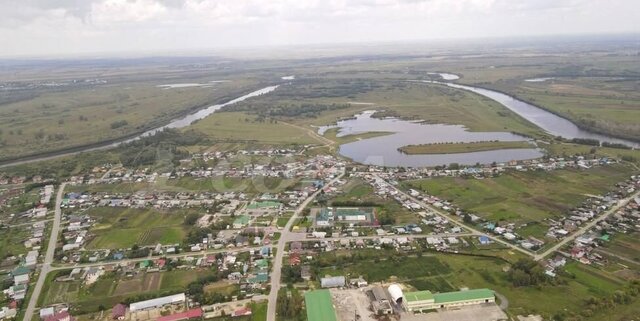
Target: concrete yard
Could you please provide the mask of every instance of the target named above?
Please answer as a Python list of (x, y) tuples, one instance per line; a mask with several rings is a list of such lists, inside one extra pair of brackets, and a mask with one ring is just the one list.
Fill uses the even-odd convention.
[(356, 313), (360, 316), (359, 321), (377, 321), (373, 316), (373, 312), (369, 308), (370, 302), (365, 292), (365, 288), (359, 289), (330, 289), (334, 306), (339, 320), (342, 321), (351, 321), (355, 320)]
[(469, 306), (454, 310), (439, 310), (439, 312), (435, 312), (422, 314), (418, 314), (404, 313), (401, 317), (401, 321), (493, 321), (508, 320), (507, 316), (496, 304), (487, 304), (485, 305)]

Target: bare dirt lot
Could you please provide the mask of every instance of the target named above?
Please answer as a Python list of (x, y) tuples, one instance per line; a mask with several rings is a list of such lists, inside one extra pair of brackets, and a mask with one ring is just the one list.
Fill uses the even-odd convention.
[(373, 316), (373, 312), (369, 308), (370, 304), (364, 288), (360, 289), (332, 289), (331, 292), (334, 305), (339, 320), (344, 321), (350, 321), (355, 320), (356, 314), (360, 316), (360, 321), (377, 321)]

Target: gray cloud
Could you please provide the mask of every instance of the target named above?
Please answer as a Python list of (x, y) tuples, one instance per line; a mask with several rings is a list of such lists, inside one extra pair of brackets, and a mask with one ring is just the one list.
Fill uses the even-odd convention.
[(295, 44), (358, 41), (491, 37), (588, 33), (640, 32), (640, 1), (634, 0), (341, 0), (44, 0), (0, 0), (0, 39), (4, 39), (0, 51), (0, 56), (23, 55), (71, 54), (87, 52), (155, 50), (188, 50), (227, 46)]

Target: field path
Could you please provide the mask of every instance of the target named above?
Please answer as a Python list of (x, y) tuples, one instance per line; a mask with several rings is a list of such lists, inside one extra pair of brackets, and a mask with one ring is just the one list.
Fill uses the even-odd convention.
[(308, 135), (312, 138), (317, 140), (322, 143), (323, 143), (323, 145), (314, 147), (312, 148), (324, 147), (328, 147), (332, 149), (335, 148), (332, 146), (336, 144), (336, 142), (320, 135), (314, 130), (312, 129), (297, 125), (279, 120), (279, 122), (283, 123), (284, 124), (301, 130), (306, 131)]

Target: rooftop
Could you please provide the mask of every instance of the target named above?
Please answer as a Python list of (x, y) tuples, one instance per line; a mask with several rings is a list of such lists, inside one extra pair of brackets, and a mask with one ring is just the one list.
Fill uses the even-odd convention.
[(407, 302), (423, 301), (428, 300), (433, 300), (434, 296), (430, 291), (426, 290), (422, 291), (405, 293), (404, 296)]
[(308, 321), (337, 321), (336, 314), (332, 302), (330, 292), (327, 290), (313, 290), (305, 293), (305, 300), (307, 316)]
[(256, 209), (271, 208), (275, 208), (280, 207), (281, 203), (274, 201), (257, 201), (259, 202), (254, 202), (250, 203), (247, 207), (249, 209)]
[(460, 301), (474, 300), (483, 299), (487, 299), (494, 298), (494, 291), (487, 289), (473, 289), (469, 290), (459, 291), (454, 292), (438, 293), (434, 295), (435, 303), (444, 303)]

